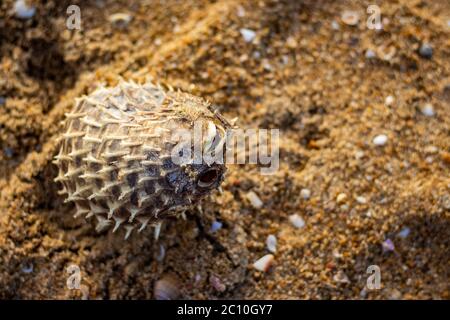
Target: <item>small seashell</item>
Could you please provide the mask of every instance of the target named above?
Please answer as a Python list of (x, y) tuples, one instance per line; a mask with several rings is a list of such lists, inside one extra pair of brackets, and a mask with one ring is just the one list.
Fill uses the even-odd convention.
[(116, 13), (109, 16), (108, 19), (113, 25), (114, 26), (118, 28), (125, 28), (129, 23), (132, 19), (132, 17), (130, 14), (124, 13)]
[(390, 251), (394, 251), (395, 249), (395, 247), (393, 241), (390, 239), (386, 239), (382, 244), (383, 251), (387, 252)]
[(17, 0), (14, 5), (14, 11), (16, 16), (21, 19), (29, 19), (33, 17), (35, 15), (36, 9), (34, 6), (28, 4), (28, 2), (24, 0)]
[(397, 50), (394, 46), (390, 46), (382, 45), (378, 47), (377, 48), (377, 56), (381, 59), (385, 61), (389, 61), (393, 59), (397, 51)]
[(246, 28), (242, 28), (241, 30), (240, 28), (240, 32), (242, 36), (246, 42), (252, 42), (256, 36), (256, 35), (255, 31)]
[(256, 193), (252, 191), (249, 191), (246, 195), (247, 198), (250, 202), (252, 206), (256, 209), (260, 209), (263, 207), (263, 203), (262, 201)]
[(385, 98), (385, 102), (386, 106), (391, 106), (395, 100), (396, 99), (392, 96), (390, 95)]
[(370, 50), (370, 49), (366, 51), (365, 56), (368, 59), (372, 59), (377, 57), (376, 53), (372, 50)]
[(254, 268), (259, 271), (263, 272), (267, 272), (270, 268), (274, 260), (274, 256), (271, 254), (267, 254), (256, 261), (253, 265)]
[(421, 108), (421, 110), (422, 114), (429, 117), (433, 117), (435, 114), (435, 112), (432, 104), (428, 103)]
[(367, 202), (366, 198), (362, 196), (357, 196), (356, 199), (357, 202), (361, 204), (366, 204)]
[(305, 223), (304, 219), (297, 214), (294, 214), (290, 216), (289, 215), (289, 219), (293, 226), (300, 229), (301, 227), (302, 229), (305, 225)]
[(214, 275), (211, 275), (209, 279), (209, 281), (212, 287), (216, 290), (220, 292), (224, 292), (226, 289), (226, 287), (218, 276)]
[(350, 283), (350, 281), (347, 275), (342, 271), (338, 271), (333, 277), (333, 280), (338, 283)]
[(336, 200), (337, 203), (340, 204), (345, 202), (347, 198), (347, 195), (345, 193), (341, 193), (337, 195)]
[(341, 16), (341, 20), (346, 24), (352, 26), (354, 26), (358, 24), (359, 20), (359, 13), (355, 11), (345, 10), (347, 11), (342, 12)]
[(300, 195), (301, 197), (306, 200), (310, 198), (311, 194), (311, 191), (309, 189), (305, 188), (303, 188), (302, 190), (301, 188)]
[(154, 291), (154, 296), (156, 300), (171, 300), (176, 299), (179, 295), (180, 293), (178, 283), (178, 279), (174, 278), (176, 277), (172, 275), (168, 275), (164, 276), (159, 280), (155, 282)]
[(273, 235), (269, 235), (266, 240), (267, 249), (271, 252), (274, 253), (276, 252), (277, 240), (277, 238)]
[(334, 20), (331, 22), (331, 26), (333, 30), (339, 30), (340, 28), (340, 26), (338, 22)]
[(381, 134), (376, 136), (375, 136), (372, 142), (377, 146), (383, 146), (387, 143), (388, 139), (387, 135)]

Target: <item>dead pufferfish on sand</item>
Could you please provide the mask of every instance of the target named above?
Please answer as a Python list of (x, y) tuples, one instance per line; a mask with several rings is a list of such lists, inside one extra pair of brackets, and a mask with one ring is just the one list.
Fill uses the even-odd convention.
[(163, 89), (159, 86), (149, 83), (143, 85), (121, 81), (116, 87), (110, 88), (101, 87), (89, 95), (76, 99), (75, 105), (72, 111), (65, 116), (65, 131), (60, 138), (60, 150), (54, 161), (59, 169), (59, 173), (55, 180), (64, 186), (59, 193), (68, 195), (64, 202), (75, 202), (75, 216), (95, 217), (98, 231), (111, 227), (115, 231), (124, 227), (126, 239), (134, 230), (141, 231), (150, 225), (155, 226), (155, 236), (157, 239), (162, 222), (166, 217), (183, 215), (185, 209), (197, 203), (203, 197), (219, 187), (223, 179), (226, 168), (223, 163), (192, 162), (179, 164), (173, 163), (171, 154), (177, 143), (173, 138), (174, 130), (186, 129), (192, 131), (195, 121), (202, 121), (202, 148), (225, 147), (226, 129), (231, 126), (221, 115), (213, 111), (211, 106), (207, 101), (183, 92)]

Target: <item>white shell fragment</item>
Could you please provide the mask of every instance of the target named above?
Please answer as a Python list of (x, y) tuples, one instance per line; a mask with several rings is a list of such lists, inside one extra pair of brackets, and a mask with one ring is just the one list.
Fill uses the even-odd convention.
[(434, 108), (432, 104), (428, 103), (424, 105), (421, 110), (422, 114), (428, 117), (433, 117), (435, 114)]
[(373, 140), (373, 144), (375, 144), (377, 146), (383, 146), (387, 143), (388, 139), (388, 137), (386, 135), (382, 134), (375, 136)]
[(354, 26), (358, 24), (359, 20), (360, 17), (358, 12), (354, 11), (346, 10), (342, 12), (341, 16), (341, 20), (346, 24), (352, 26)]
[(301, 197), (305, 200), (309, 199), (311, 195), (311, 191), (309, 190), (310, 189), (305, 188), (301, 189), (300, 193)]
[(17, 17), (21, 19), (29, 19), (33, 17), (35, 15), (36, 9), (34, 6), (28, 4), (27, 1), (23, 0), (17, 0), (14, 4), (14, 12), (16, 16)]
[(386, 106), (390, 106), (394, 103), (395, 99), (393, 96), (390, 95), (385, 98), (385, 102)]
[(276, 252), (277, 242), (277, 238), (273, 235), (269, 235), (266, 240), (267, 249), (271, 252), (274, 253)]
[(256, 35), (255, 31), (246, 28), (242, 28), (241, 30), (240, 28), (240, 32), (246, 42), (252, 42), (256, 36)]
[(271, 254), (267, 254), (256, 261), (253, 265), (254, 268), (259, 271), (263, 272), (267, 272), (270, 268), (274, 260), (274, 256)]
[(304, 227), (305, 226), (305, 222), (303, 218), (297, 214), (292, 214), (294, 215), (289, 216), (289, 220), (292, 224), (294, 227), (299, 228), (299, 229)]
[(356, 201), (360, 204), (365, 204), (367, 203), (367, 199), (365, 197), (361, 196), (357, 196), (356, 199)]
[(344, 203), (347, 199), (347, 195), (345, 193), (341, 193), (339, 194), (338, 194), (336, 198), (336, 202), (339, 204)]
[(342, 271), (338, 271), (333, 277), (333, 280), (338, 283), (350, 283), (350, 281), (347, 275)]
[(250, 202), (252, 206), (256, 209), (260, 209), (263, 207), (263, 203), (262, 201), (256, 193), (252, 191), (249, 191), (246, 195), (247, 198)]

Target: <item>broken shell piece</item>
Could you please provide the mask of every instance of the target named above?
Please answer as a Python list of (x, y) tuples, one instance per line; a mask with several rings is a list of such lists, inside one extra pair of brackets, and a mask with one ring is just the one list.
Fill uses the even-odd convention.
[(354, 26), (358, 24), (359, 20), (359, 12), (347, 10), (343, 12), (341, 16), (341, 20), (346, 24), (352, 26)]
[(333, 280), (338, 283), (350, 283), (350, 281), (348, 277), (343, 271), (339, 271), (338, 273), (333, 276)]
[(267, 249), (271, 252), (274, 253), (276, 252), (277, 240), (275, 236), (273, 235), (269, 235), (266, 240)]
[(274, 256), (272, 254), (268, 254), (264, 256), (256, 261), (253, 265), (254, 268), (259, 271), (263, 272), (267, 272), (270, 268), (274, 260)]
[(224, 292), (226, 290), (226, 286), (225, 285), (218, 276), (214, 275), (212, 275), (209, 277), (209, 281), (212, 287), (216, 290), (220, 292)]
[(171, 300), (176, 299), (179, 295), (180, 293), (178, 283), (178, 279), (174, 278), (176, 277), (171, 275), (168, 275), (164, 276), (159, 280), (155, 282), (154, 291), (154, 296), (156, 300)]
[(129, 23), (132, 19), (132, 17), (130, 14), (124, 13), (117, 13), (109, 16), (108, 19), (113, 25), (114, 26), (118, 28), (125, 28)]
[(289, 220), (292, 224), (294, 227), (299, 228), (303, 228), (305, 226), (305, 222), (303, 218), (297, 214), (292, 214), (294, 215), (289, 216)]
[(255, 31), (246, 28), (242, 28), (241, 30), (240, 28), (240, 32), (242, 36), (246, 42), (251, 42), (256, 36), (256, 35)]
[(337, 195), (336, 201), (339, 205), (340, 204), (345, 202), (347, 198), (347, 195), (345, 193), (341, 193)]
[(252, 206), (256, 209), (260, 209), (263, 207), (263, 203), (262, 201), (255, 192), (251, 191), (246, 194), (247, 199), (250, 201), (250, 202)]
[(21, 19), (28, 19), (32, 18), (35, 14), (36, 12), (36, 8), (28, 3), (28, 1), (22, 0), (17, 0), (14, 4), (14, 12), (16, 16), (17, 17)]

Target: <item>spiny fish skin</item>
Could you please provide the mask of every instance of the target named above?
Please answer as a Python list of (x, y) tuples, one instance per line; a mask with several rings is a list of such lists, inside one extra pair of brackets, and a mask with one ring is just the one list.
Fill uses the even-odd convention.
[(182, 129), (193, 131), (194, 123), (198, 121), (206, 124), (201, 126), (203, 137), (202, 143), (205, 149), (224, 145), (225, 131), (229, 125), (223, 117), (212, 111), (209, 103), (202, 99), (186, 93), (163, 89), (150, 83), (142, 85), (123, 81), (115, 87), (98, 89), (91, 94), (77, 99), (73, 110), (65, 116), (65, 131), (60, 138), (60, 150), (54, 161), (59, 169), (59, 173), (55, 180), (64, 186), (59, 193), (67, 195), (65, 202), (74, 202), (76, 209), (75, 216), (96, 217), (98, 231), (110, 227), (115, 231), (123, 228), (127, 239), (133, 230), (143, 231), (149, 225), (156, 225), (158, 233), (161, 221), (170, 216), (179, 216), (183, 210), (190, 206), (219, 186), (226, 170), (225, 165), (218, 163), (194, 163), (176, 164), (171, 155), (178, 141), (174, 141), (174, 131)]

